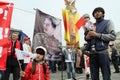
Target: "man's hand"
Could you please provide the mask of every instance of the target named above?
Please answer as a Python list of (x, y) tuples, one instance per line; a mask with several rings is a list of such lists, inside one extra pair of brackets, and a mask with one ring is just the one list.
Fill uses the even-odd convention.
[(89, 40), (93, 38), (93, 37), (97, 37), (98, 35), (99, 34), (94, 31), (89, 31), (87, 35), (86, 36), (86, 40)]
[(98, 33), (94, 31), (89, 31), (88, 34), (90, 37), (97, 37), (98, 35)]
[(85, 38), (87, 39), (85, 40), (89, 40), (93, 37), (89, 37), (91, 36), (87, 34)]

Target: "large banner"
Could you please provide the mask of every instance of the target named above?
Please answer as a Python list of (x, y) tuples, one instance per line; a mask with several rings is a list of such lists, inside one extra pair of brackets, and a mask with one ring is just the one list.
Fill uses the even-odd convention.
[(62, 51), (61, 45), (62, 47), (62, 41), (61, 26), (61, 20), (52, 16), (41, 11), (37, 9), (36, 10), (36, 14), (35, 25), (34, 29), (33, 42), (32, 47), (34, 52), (35, 52), (35, 48), (38, 46), (44, 46), (47, 50), (48, 54), (46, 56), (46, 60), (60, 60), (60, 56)]
[(11, 18), (14, 4), (12, 3), (4, 2), (0, 1), (0, 70), (5, 70), (6, 68), (6, 64), (7, 50), (6, 45), (8, 41), (8, 36), (10, 28)]

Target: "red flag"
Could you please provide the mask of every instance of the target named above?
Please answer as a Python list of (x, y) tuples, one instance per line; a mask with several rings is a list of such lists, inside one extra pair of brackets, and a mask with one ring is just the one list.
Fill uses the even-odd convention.
[(1, 9), (0, 14), (0, 63), (1, 61), (0, 66), (0, 70), (5, 70), (6, 69), (6, 65), (7, 51), (6, 45), (8, 41), (8, 36), (10, 28), (11, 18), (14, 4), (13, 6), (13, 3), (3, 2), (1, 0), (0, 5), (0, 11)]
[(77, 21), (76, 26), (79, 30), (80, 29), (82, 25), (83, 27), (85, 25), (85, 21), (83, 17), (82, 17)]

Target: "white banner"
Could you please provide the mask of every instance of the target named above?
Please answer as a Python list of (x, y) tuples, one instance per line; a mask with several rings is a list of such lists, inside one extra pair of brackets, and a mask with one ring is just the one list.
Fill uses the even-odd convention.
[(15, 50), (16, 52), (15, 53), (17, 57), (18, 60), (22, 60), (26, 58), (32, 58), (32, 59), (36, 58), (37, 54), (35, 54), (28, 52), (20, 50), (16, 48)]

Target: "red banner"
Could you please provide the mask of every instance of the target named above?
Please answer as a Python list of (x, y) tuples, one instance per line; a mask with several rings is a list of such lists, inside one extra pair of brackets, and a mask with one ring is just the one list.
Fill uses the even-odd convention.
[(7, 49), (6, 45), (8, 41), (8, 37), (10, 29), (10, 26), (12, 14), (14, 4), (13, 3), (3, 2), (1, 0), (0, 5), (0, 70), (5, 70), (6, 68), (6, 61), (7, 53)]

